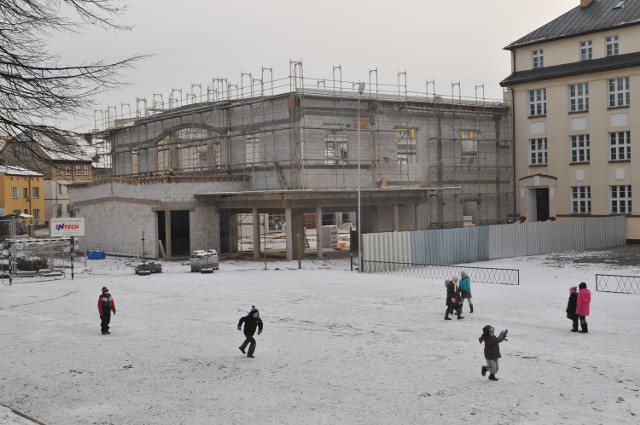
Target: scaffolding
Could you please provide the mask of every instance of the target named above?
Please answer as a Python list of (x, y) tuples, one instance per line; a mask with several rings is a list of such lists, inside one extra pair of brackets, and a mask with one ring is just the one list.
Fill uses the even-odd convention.
[[(210, 176), (244, 176), (246, 191), (330, 189), (352, 189), (356, 187), (356, 159), (363, 165), (363, 188), (423, 188), (462, 187), (450, 193), (434, 190), (430, 222), (432, 228), (457, 227), (470, 220), (473, 224), (504, 223), (514, 219), (513, 144), (509, 101), (485, 99), (484, 84), (476, 85), (474, 96), (464, 98), (460, 82), (452, 83), (450, 95), (436, 95), (436, 81), (425, 80), (425, 92), (409, 90), (407, 70), (397, 72), (397, 81), (393, 84), (379, 83), (377, 68), (368, 70), (368, 88), (360, 95), (357, 89), (360, 82), (344, 81), (341, 64), (333, 66), (331, 79), (305, 77), (302, 60), (289, 60), (289, 76), (275, 80), (272, 68), (262, 67), (259, 72), (241, 72), (238, 85), (215, 76), (208, 85), (192, 83), (185, 98), (182, 89), (172, 88), (165, 103), (163, 94), (154, 93), (150, 108), (145, 98), (137, 98), (135, 112), (128, 108), (129, 115), (117, 115), (114, 107), (95, 111), (94, 141), (102, 145), (103, 164), (110, 164), (111, 177), (136, 180)], [(357, 132), (361, 133), (364, 149), (358, 159), (353, 144)], [(357, 112), (361, 118), (355, 122)]]

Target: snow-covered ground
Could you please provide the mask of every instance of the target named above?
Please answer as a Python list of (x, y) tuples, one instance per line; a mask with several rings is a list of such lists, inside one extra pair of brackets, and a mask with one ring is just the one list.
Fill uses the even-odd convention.
[[(305, 261), (300, 271), (296, 262), (262, 263), (224, 261), (214, 274), (193, 274), (181, 263), (164, 263), (163, 273), (146, 277), (136, 276), (125, 258), (90, 261), (86, 269), (78, 263), (74, 280), (0, 283), (0, 403), (48, 425), (93, 424), (617, 424), (638, 424), (640, 405), (640, 296), (595, 292), (595, 273), (637, 275), (640, 268), (584, 259), (587, 254), (571, 253), (563, 255), (536, 256), (477, 263), (472, 265), (520, 269), (520, 286), (472, 283), (475, 311), (472, 315), (465, 306), (465, 320), (443, 321), (445, 289), (441, 281), (352, 273), (347, 261)], [(500, 382), (491, 382), (479, 374), (485, 360), (478, 339), (485, 324), (509, 329), (509, 340), (501, 344)], [(570, 288), (585, 280), (593, 294), (588, 334), (571, 333), (565, 310)], [(256, 359), (248, 359), (237, 349), (244, 338), (235, 325), (254, 303), (260, 310), (266, 329), (257, 339)], [(101, 286), (108, 286), (119, 308), (112, 320), (112, 335), (100, 335), (97, 302)], [(26, 424), (25, 420), (0, 406), (0, 425)]]

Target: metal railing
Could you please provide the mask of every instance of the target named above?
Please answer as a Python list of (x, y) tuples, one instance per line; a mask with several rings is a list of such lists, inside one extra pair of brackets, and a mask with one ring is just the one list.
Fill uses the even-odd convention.
[(603, 292), (630, 294), (640, 294), (640, 276), (607, 275), (603, 274), (596, 274), (596, 291)]
[(519, 270), (515, 269), (508, 269), (481, 267), (446, 265), (425, 265), (404, 263), (362, 260), (363, 272), (367, 273), (384, 274), (415, 278), (432, 279), (445, 279), (455, 275), (459, 276), (461, 271), (466, 271), (473, 282), (501, 284), (508, 285), (519, 285)]

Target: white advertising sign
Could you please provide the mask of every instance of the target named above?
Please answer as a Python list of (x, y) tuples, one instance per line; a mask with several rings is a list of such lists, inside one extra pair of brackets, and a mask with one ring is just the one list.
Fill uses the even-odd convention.
[(50, 221), (50, 236), (53, 237), (80, 236), (85, 236), (85, 229), (84, 218), (52, 218)]

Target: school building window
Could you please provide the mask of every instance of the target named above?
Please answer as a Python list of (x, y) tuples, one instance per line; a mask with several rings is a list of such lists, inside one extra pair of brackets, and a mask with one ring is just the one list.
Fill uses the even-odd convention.
[(618, 35), (614, 35), (605, 38), (605, 52), (606, 56), (614, 56), (619, 54), (619, 40)]
[(583, 61), (592, 59), (592, 42), (593, 41), (589, 40), (588, 41), (584, 41), (580, 42), (580, 60)]
[(570, 137), (571, 141), (571, 163), (581, 163), (590, 162), (590, 136), (587, 134), (583, 135), (574, 135)]
[(570, 108), (569, 108), (571, 112), (582, 111), (587, 111), (589, 108), (589, 96), (588, 83), (579, 83), (575, 84), (569, 85), (569, 94)]
[(609, 87), (608, 91), (609, 97), (609, 107), (615, 107), (628, 106), (630, 103), (630, 96), (629, 77), (621, 77), (619, 78), (609, 79)]
[(13, 199), (17, 199), (19, 196), (18, 187), (12, 187), (11, 190), (12, 197)]
[(580, 186), (578, 187), (571, 187), (571, 197), (572, 213), (577, 214), (591, 214), (591, 190), (590, 186)]
[(632, 214), (632, 192), (631, 185), (614, 185), (610, 187), (610, 214)]
[(609, 160), (612, 161), (630, 160), (631, 158), (630, 131), (624, 131), (620, 132), (609, 132), (609, 143), (610, 153)]
[(39, 187), (33, 187), (32, 190), (32, 198), (39, 198)]
[(532, 53), (532, 60), (533, 68), (542, 68), (544, 65), (544, 57), (543, 50), (541, 49), (539, 50), (534, 50)]
[(529, 116), (535, 116), (546, 115), (546, 89), (536, 89), (529, 91)]
[(536, 138), (529, 140), (529, 165), (542, 165), (547, 164), (547, 138)]

